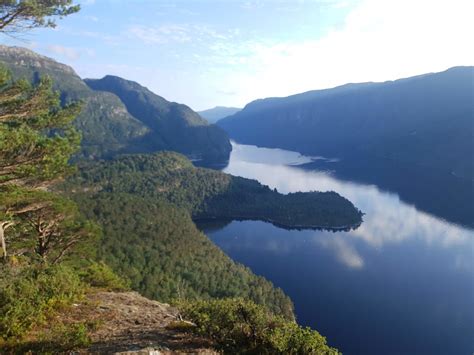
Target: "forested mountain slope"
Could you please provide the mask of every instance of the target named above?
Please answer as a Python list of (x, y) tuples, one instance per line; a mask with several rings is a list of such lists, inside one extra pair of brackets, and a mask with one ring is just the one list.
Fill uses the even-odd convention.
[(349, 84), (332, 89), (312, 91), (283, 98), (270, 98), (251, 102), (241, 111), (220, 121), (220, 125), (238, 142), (295, 150), (303, 153), (354, 159), (372, 156), (382, 157), (423, 166), (429, 166), (468, 178), (474, 178), (474, 135), (473, 131), (474, 117), (474, 67), (455, 67), (443, 72), (424, 75), (382, 83)]
[(194, 158), (215, 161), (224, 161), (228, 159), (231, 150), (231, 146), (226, 133), (219, 127), (210, 124), (187, 106), (168, 101), (135, 82), (126, 80), (115, 76), (107, 76), (101, 79), (86, 79), (85, 81), (93, 90), (109, 92), (118, 96), (126, 106), (131, 114), (152, 130), (147, 139), (152, 143), (151, 150), (170, 150), (179, 152)]
[(204, 298), (242, 297), (266, 306), (277, 314), (293, 318), (293, 309), (292, 302), (281, 290), (276, 288), (267, 280), (254, 274), (247, 268), (234, 262), (197, 229), (187, 212), (177, 208), (170, 203), (129, 193), (117, 193), (101, 192), (94, 194), (77, 194), (73, 197), (85, 215), (99, 224), (103, 230), (103, 236), (100, 242), (99, 255), (114, 271), (130, 280), (133, 289), (148, 297), (166, 302), (179, 298), (193, 299)]
[[(210, 125), (186, 106), (168, 102), (138, 85), (119, 78), (113, 78), (127, 84), (128, 97), (121, 96), (128, 102), (123, 102), (119, 96), (105, 89), (101, 91), (91, 89), (70, 67), (38, 54), (25, 48), (0, 46), (0, 63), (8, 67), (15, 78), (25, 78), (32, 82), (37, 82), (41, 76), (48, 75), (52, 77), (55, 89), (60, 91), (63, 102), (78, 100), (84, 100), (84, 107), (74, 124), (82, 134), (82, 144), (81, 155), (89, 158), (100, 157), (110, 158), (118, 153), (152, 152), (158, 150), (174, 150), (193, 157), (213, 162), (225, 162), (228, 158), (231, 148), (227, 135), (220, 128)], [(159, 100), (163, 109), (150, 109), (147, 99), (154, 103)], [(138, 100), (133, 106), (127, 98), (131, 97), (145, 97), (145, 101)]]

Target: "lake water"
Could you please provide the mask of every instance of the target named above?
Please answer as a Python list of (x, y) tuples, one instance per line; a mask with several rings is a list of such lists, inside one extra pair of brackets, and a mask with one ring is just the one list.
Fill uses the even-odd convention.
[(251, 268), (256, 274), (263, 275), (290, 296), (294, 303), (298, 322), (316, 329), (328, 339), (329, 344), (336, 347), (346, 354), (473, 354), (474, 347), (474, 231), (450, 223), (421, 211), (414, 206), (403, 202), (396, 193), (385, 192), (374, 185), (366, 185), (336, 178), (331, 174), (323, 171), (303, 169), (300, 165), (314, 160), (294, 152), (234, 144), (230, 162), (224, 171), (234, 175), (255, 179), (283, 193), (316, 190), (324, 191), (333, 190), (349, 199), (365, 213), (363, 224), (358, 229), (348, 232), (304, 230), (286, 230), (260, 221), (234, 221), (200, 225), (207, 235), (233, 259)]

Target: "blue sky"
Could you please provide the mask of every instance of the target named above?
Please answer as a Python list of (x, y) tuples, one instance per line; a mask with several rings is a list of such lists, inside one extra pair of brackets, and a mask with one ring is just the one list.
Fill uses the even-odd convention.
[(198, 111), (218, 105), (241, 107), (254, 99), (272, 96), (284, 96), (309, 90), (325, 88), (352, 82), (389, 80), (434, 71), (441, 71), (455, 65), (474, 65), (474, 52), (472, 44), (474, 2), (469, 0), (432, 1), (424, 0), (295, 0), (291, 1), (267, 0), (218, 1), (210, 0), (166, 1), (162, 0), (83, 0), (81, 12), (62, 20), (55, 30), (37, 30), (28, 34), (20, 41), (4, 37), (0, 39), (3, 44), (24, 46), (72, 66), (81, 77), (98, 78), (110, 73), (136, 81), (169, 100), (185, 103)]

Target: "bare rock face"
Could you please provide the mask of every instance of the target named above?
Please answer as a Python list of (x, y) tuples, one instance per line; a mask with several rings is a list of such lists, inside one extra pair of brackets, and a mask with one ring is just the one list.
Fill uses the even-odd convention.
[(61, 71), (68, 74), (77, 75), (72, 68), (64, 64), (59, 63), (50, 58), (45, 57), (30, 50), (26, 48), (18, 47), (12, 47), (8, 46), (0, 45), (0, 57), (9, 57), (13, 59), (15, 65), (25, 67), (32, 67), (45, 70), (56, 70)]
[(92, 344), (88, 349), (84, 349), (84, 353), (117, 354), (145, 354), (149, 355), (180, 354), (199, 354), (204, 355), (219, 354), (210, 348), (211, 344), (208, 340), (200, 338), (190, 333), (180, 331), (169, 325), (180, 319), (178, 310), (167, 304), (147, 299), (135, 292), (97, 292), (88, 295), (87, 299), (82, 303), (76, 306), (74, 312), (76, 317), (82, 320), (94, 321), (99, 325), (91, 335)]

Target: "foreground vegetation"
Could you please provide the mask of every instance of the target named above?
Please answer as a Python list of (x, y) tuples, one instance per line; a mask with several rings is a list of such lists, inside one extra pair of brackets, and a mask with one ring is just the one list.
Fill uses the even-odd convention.
[(234, 262), (197, 229), (187, 212), (164, 201), (123, 193), (102, 192), (95, 195), (76, 195), (75, 199), (86, 216), (100, 225), (104, 229), (98, 250), (99, 257), (112, 267), (114, 271), (130, 280), (131, 287), (145, 296), (165, 302), (169, 302), (175, 299), (188, 299), (236, 297), (242, 297), (266, 306), (274, 312), (282, 315), (289, 319), (293, 319), (293, 305), (288, 297), (264, 278), (255, 275), (247, 268)]
[(89, 332), (99, 325), (93, 322), (69, 322), (62, 318), (62, 314), (67, 314), (73, 304), (82, 302), (86, 294), (92, 291), (92, 287), (99, 288), (103, 290), (120, 291), (128, 290), (127, 282), (112, 272), (108, 266), (91, 261), (81, 262), (80, 268), (76, 260), (72, 259), (67, 262), (57, 265), (35, 264), (24, 260), (11, 259), (16, 262), (0, 265), (0, 352), (11, 353), (56, 353), (89, 346), (90, 342)]
[(328, 346), (324, 337), (308, 327), (304, 328), (279, 316), (269, 313), (267, 309), (252, 302), (241, 299), (226, 299), (205, 301), (186, 302), (180, 303), (180, 308), (186, 318), (195, 323), (196, 327), (190, 327), (194, 332), (212, 339), (218, 349), (230, 354), (335, 354), (339, 354), (337, 350)]

